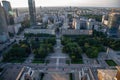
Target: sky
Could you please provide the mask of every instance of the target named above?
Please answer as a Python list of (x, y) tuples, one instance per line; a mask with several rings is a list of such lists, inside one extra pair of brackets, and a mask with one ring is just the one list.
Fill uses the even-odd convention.
[[(54, 6), (73, 6), (88, 7), (120, 7), (120, 0), (35, 0), (36, 6), (36, 7), (43, 6), (41, 7)], [(28, 0), (8, 0), (6, 1), (10, 1), (11, 4), (13, 8), (18, 7), (28, 7)], [(3, 0), (0, 0), (1, 1)]]

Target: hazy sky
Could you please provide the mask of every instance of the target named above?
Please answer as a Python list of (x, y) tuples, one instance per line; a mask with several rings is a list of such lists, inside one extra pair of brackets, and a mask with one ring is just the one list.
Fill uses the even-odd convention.
[[(86, 6), (91, 7), (120, 7), (120, 0), (35, 0), (36, 4), (36, 6), (79, 6), (88, 7)], [(6, 1), (10, 1), (13, 8), (14, 7), (28, 7), (28, 0), (8, 0)], [(3, 0), (0, 0), (1, 1)]]

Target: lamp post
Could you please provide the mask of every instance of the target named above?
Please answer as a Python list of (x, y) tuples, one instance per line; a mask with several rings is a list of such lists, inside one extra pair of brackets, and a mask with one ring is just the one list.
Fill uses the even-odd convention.
[(106, 58), (108, 58), (109, 52), (109, 47), (107, 47), (106, 56)]

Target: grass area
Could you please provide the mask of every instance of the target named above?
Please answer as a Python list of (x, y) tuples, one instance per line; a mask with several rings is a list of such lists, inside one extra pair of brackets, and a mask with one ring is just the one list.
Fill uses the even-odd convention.
[(117, 66), (117, 64), (112, 60), (105, 60), (108, 65), (111, 66)]
[[(73, 61), (72, 59), (71, 64), (83, 64), (83, 60), (81, 59), (77, 60), (75, 60)], [(65, 62), (68, 64), (70, 64), (70, 61), (68, 60)]]
[(32, 63), (36, 63), (40, 64), (44, 63), (44, 60), (39, 59), (35, 58), (32, 62)]
[(83, 60), (81, 59), (77, 60), (72, 60), (71, 63), (74, 64), (83, 64)]
[(72, 73), (69, 73), (69, 79), (72, 80), (73, 80), (73, 78)]
[(3, 61), (1, 62), (5, 62), (16, 63), (23, 63), (24, 62), (26, 58), (23, 58), (19, 59), (14, 59), (7, 61)]

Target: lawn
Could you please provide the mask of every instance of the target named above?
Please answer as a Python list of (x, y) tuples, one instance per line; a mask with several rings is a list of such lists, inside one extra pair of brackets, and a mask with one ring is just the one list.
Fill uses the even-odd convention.
[(117, 66), (117, 64), (112, 60), (105, 60), (108, 65), (111, 66)]
[(79, 60), (73, 60), (72, 59), (71, 64), (83, 64), (83, 60), (81, 59), (77, 59)]
[(5, 60), (1, 61), (3, 62), (7, 62), (14, 63), (23, 63), (24, 62), (26, 58), (21, 58), (19, 59), (12, 59), (8, 61), (8, 60), (3, 61)]
[(40, 64), (44, 63), (44, 60), (38, 59), (35, 58), (32, 62), (32, 63), (36, 63)]

